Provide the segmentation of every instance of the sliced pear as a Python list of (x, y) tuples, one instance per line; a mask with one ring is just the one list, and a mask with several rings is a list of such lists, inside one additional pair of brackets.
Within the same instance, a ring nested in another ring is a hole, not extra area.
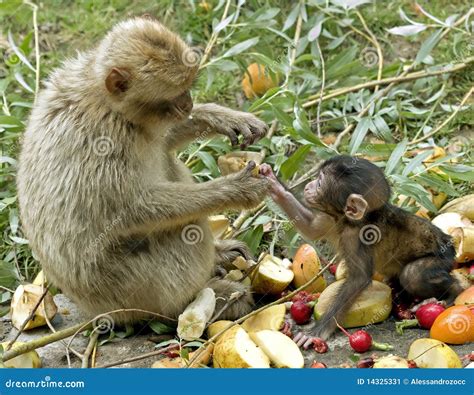
[(171, 358), (166, 357), (154, 362), (151, 366), (151, 368), (183, 368), (186, 366), (183, 360), (179, 357), (171, 359)]
[[(341, 325), (348, 328), (368, 325), (384, 321), (389, 316), (392, 306), (391, 288), (385, 284), (378, 281), (373, 280), (371, 284), (354, 300), (352, 305), (342, 320)], [(314, 316), (317, 320), (324, 314), (332, 301), (338, 297), (338, 292), (345, 279), (334, 282), (330, 285), (322, 292), (314, 309)]]
[(451, 212), (447, 212), (437, 216), (432, 220), (432, 224), (440, 228), (443, 232), (447, 234), (451, 234), (451, 231), (456, 228), (463, 227), (472, 226), (472, 222), (466, 217), (458, 213)]
[(373, 368), (409, 368), (409, 365), (407, 360), (401, 357), (393, 355), (390, 354), (390, 355), (382, 357), (376, 360), (373, 366)]
[(284, 322), (286, 311), (286, 307), (284, 303), (272, 306), (249, 318), (243, 322), (242, 327), (248, 332), (257, 332), (263, 330), (273, 330), (278, 331), (282, 326)]
[(255, 274), (252, 280), (252, 288), (256, 293), (267, 294), (279, 294), (287, 288), (292, 281), (294, 277), (293, 271), (285, 267), (281, 259), (267, 255), (258, 266)]
[(442, 208), (439, 212), (441, 213), (445, 213), (449, 212), (458, 213), (468, 218), (472, 221), (474, 221), (474, 194), (470, 194), (453, 200), (446, 204)]
[(248, 333), (241, 326), (234, 326), (222, 335), (217, 342), (214, 349), (213, 364), (214, 368), (270, 368), (270, 361), (266, 354), (252, 341)]
[(434, 339), (422, 338), (414, 341), (409, 348), (408, 359), (412, 360), (421, 368), (461, 368), (462, 364), (460, 359), (454, 350), (442, 342)]
[(451, 229), (450, 234), (453, 238), (455, 248), (456, 252), (456, 261), (459, 263), (467, 262), (474, 259), (474, 225), (469, 227), (460, 227)]
[(224, 329), (231, 324), (232, 324), (232, 321), (226, 320), (220, 320), (213, 323), (208, 326), (207, 331), (208, 338), (210, 338), (222, 331)]
[[(34, 350), (24, 354), (22, 354), (5, 362), (4, 361), (4, 365), (9, 368), (41, 368), (41, 360), (37, 352)], [(11, 348), (14, 349), (23, 344), (23, 342), (15, 342)], [(5, 349), (10, 342), (4, 342), (0, 345)]]
[[(18, 286), (12, 298), (11, 305), (11, 318), (13, 326), (19, 330), (30, 315), (44, 291), (43, 287), (39, 285), (28, 284)], [(57, 314), (57, 307), (51, 294), (48, 291), (42, 302), (35, 312), (33, 319), (29, 320), (24, 329), (27, 330), (37, 327), (46, 325), (46, 316), (50, 321)]]
[(269, 358), (272, 364), (279, 368), (304, 368), (304, 358), (297, 344), (287, 336), (278, 331), (270, 330), (263, 330), (258, 332), (250, 333), (250, 336), (254, 342), (258, 345)]

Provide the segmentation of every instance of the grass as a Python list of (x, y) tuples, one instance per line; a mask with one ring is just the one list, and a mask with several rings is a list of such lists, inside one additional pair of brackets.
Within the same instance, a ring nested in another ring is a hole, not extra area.
[[(322, 137), (317, 137), (317, 104), (302, 111), (302, 105), (313, 94), (318, 98), (322, 83), (323, 67), (314, 42), (308, 42), (308, 33), (322, 21), (322, 31), (316, 39), (321, 48), (325, 67), (325, 92), (377, 79), (377, 62), (368, 65), (362, 54), (375, 49), (356, 12), (360, 13), (380, 45), (384, 58), (383, 77), (397, 76), (418, 56), (424, 59), (415, 65), (415, 70), (427, 70), (443, 65), (463, 62), (473, 54), (472, 15), (468, 22), (451, 29), (425, 56), (421, 55), (435, 32), (446, 31), (446, 27), (426, 16), (424, 10), (442, 22), (454, 14), (456, 20), (468, 13), (471, 1), (420, 1), (418, 6), (412, 0), (377, 1), (348, 10), (327, 0), (309, 0), (296, 2), (249, 0), (240, 9), (233, 0), (228, 12), (232, 20), (219, 34), (210, 56), (204, 66), (193, 94), (197, 102), (211, 101), (246, 110), (257, 111), (265, 121), (279, 120), (275, 135), (250, 147), (255, 152), (267, 148), (267, 161), (273, 165), (287, 183), (294, 184), (317, 160), (331, 156), (337, 151), (368, 157), (385, 169), (394, 190), (394, 202), (400, 194), (408, 196), (403, 205), (414, 213), (423, 207), (433, 216), (437, 211), (430, 194), (445, 193), (447, 200), (471, 193), (474, 174), (472, 169), (473, 99), (443, 128), (430, 140), (408, 147), (404, 144), (432, 130), (452, 113), (473, 84), (474, 76), (472, 64), (459, 73), (421, 79), (395, 86), (380, 98), (373, 98), (373, 91), (367, 89), (337, 97), (322, 103), (320, 111)], [(8, 33), (35, 69), (35, 60), (32, 7), (20, 0), (10, 0), (0, 4), (0, 51), (3, 59), (0, 65), (0, 91), (3, 103), (0, 119), (0, 138), (2, 145), (0, 176), (0, 226), (3, 237), (0, 243), (0, 301), (6, 306), (18, 282), (31, 281), (40, 268), (21, 232), (15, 189), (15, 159), (18, 154), (19, 142), (34, 95), (25, 85), (34, 91), (35, 73), (17, 57), (8, 38)], [(42, 79), (67, 57), (94, 45), (112, 25), (128, 16), (150, 13), (177, 32), (193, 46), (204, 50), (225, 9), (225, 1), (119, 0), (100, 2), (89, 0), (49, 0), (40, 3), (37, 13)], [(270, 249), (290, 256), (299, 237), (274, 205), (268, 202), (263, 209), (240, 218), (239, 237), (249, 242), (255, 253)], [(217, 138), (201, 146), (197, 144), (182, 154), (197, 178), (202, 181), (218, 177), (217, 155), (231, 151), (228, 141)], [(243, 96), (240, 85), (246, 66), (255, 61), (265, 64), (268, 70), (279, 74), (282, 84), (261, 99), (250, 101)], [(401, 19), (399, 8), (411, 19), (430, 26), (424, 31), (410, 37), (394, 36), (387, 29), (409, 24)], [(418, 153), (441, 146), (448, 155), (438, 158), (438, 172), (415, 161)], [(255, 37), (260, 38), (256, 44), (230, 57), (223, 57), (228, 50)], [(335, 147), (330, 147), (335, 137), (351, 123), (357, 126)], [(301, 34), (297, 44), (294, 63), (290, 66), (297, 21), (301, 16)], [(360, 116), (361, 110), (369, 104), (370, 109), (365, 116)], [(397, 146), (401, 155), (393, 154)]]

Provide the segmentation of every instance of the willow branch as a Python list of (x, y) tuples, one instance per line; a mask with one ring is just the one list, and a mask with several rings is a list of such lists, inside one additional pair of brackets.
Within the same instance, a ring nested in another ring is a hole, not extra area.
[(458, 106), (448, 117), (429, 133), (423, 136), (408, 143), (408, 145), (413, 145), (423, 141), (433, 136), (434, 135), (446, 126), (457, 114), (466, 103), (469, 98), (473, 93), (474, 92), (474, 88), (471, 88), (465, 95)]

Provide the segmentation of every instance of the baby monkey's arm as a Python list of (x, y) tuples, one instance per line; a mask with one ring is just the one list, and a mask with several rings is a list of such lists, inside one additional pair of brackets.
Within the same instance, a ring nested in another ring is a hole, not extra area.
[(295, 225), (297, 229), (302, 235), (311, 240), (324, 239), (330, 231), (334, 228), (335, 224), (333, 218), (326, 214), (321, 212), (310, 210), (297, 200), (292, 193), (285, 188), (275, 176), (271, 167), (267, 164), (260, 165), (260, 174), (266, 177), (270, 183), (270, 195), (275, 202), (280, 206), (288, 217)]

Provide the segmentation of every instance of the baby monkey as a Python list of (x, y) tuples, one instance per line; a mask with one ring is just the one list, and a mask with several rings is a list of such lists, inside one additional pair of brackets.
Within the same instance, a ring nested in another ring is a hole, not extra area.
[(304, 203), (299, 202), (279, 181), (274, 175), (270, 166), (264, 163), (260, 169), (260, 173), (269, 179), (271, 184), (271, 197), (294, 223), (300, 233), (310, 240), (322, 239), (329, 241), (346, 263), (348, 275), (337, 296), (319, 321), (316, 330), (316, 336), (326, 339), (334, 332), (336, 325), (355, 299), (371, 282), (375, 270), (389, 279), (398, 279), (402, 287), (411, 295), (425, 299), (430, 297), (445, 298), (454, 298), (462, 289), (451, 276), (455, 253), (450, 237), (428, 221), (401, 209), (389, 203), (390, 187), (382, 171), (375, 165), (364, 159), (341, 155), (325, 161), (319, 168), (315, 179), (307, 184), (304, 189)]

